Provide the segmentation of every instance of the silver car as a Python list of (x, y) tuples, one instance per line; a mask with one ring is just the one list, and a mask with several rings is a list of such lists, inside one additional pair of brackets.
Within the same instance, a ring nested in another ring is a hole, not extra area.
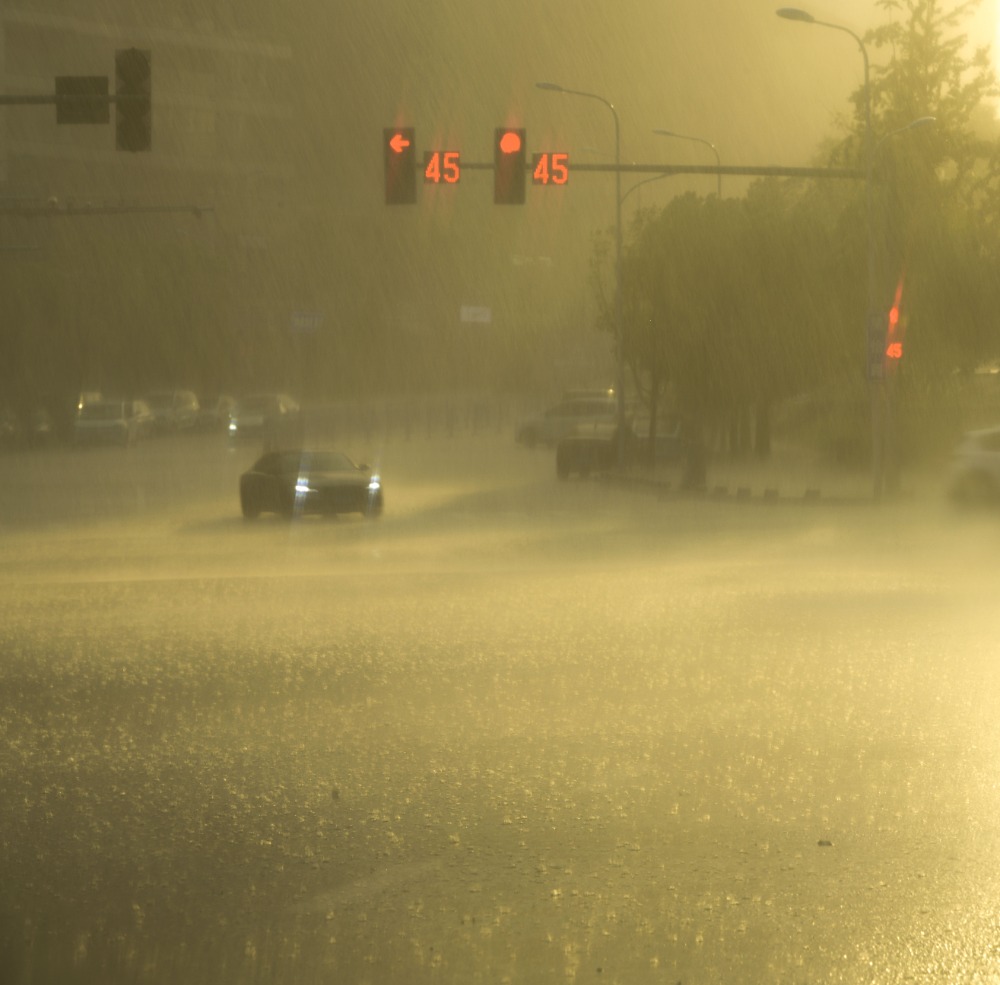
[(298, 402), (284, 393), (258, 393), (239, 398), (231, 413), (228, 425), (228, 435), (231, 443), (244, 443), (250, 441), (260, 444), (265, 450), (278, 450), (300, 446), (303, 432), (302, 412)]
[(195, 427), (199, 417), (199, 402), (197, 396), (190, 390), (159, 390), (147, 393), (144, 399), (153, 413), (155, 430), (162, 432), (185, 430)]
[(149, 437), (153, 427), (153, 416), (148, 405), (142, 400), (114, 399), (102, 399), (83, 403), (77, 411), (73, 431), (75, 443), (80, 445), (93, 444), (113, 444), (128, 446), (145, 437)]

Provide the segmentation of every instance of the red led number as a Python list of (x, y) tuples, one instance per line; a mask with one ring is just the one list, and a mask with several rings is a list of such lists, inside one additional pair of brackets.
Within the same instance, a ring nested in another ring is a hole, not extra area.
[(425, 183), (438, 184), (442, 182), (449, 184), (459, 183), (461, 173), (459, 152), (453, 151), (431, 151), (425, 156), (424, 175)]
[(889, 359), (901, 359), (903, 354), (903, 344), (900, 342), (892, 342), (887, 346), (885, 354)]
[(534, 184), (546, 185), (550, 184), (563, 185), (568, 182), (569, 172), (568, 153), (556, 152), (558, 153), (544, 153), (533, 156), (532, 180)]

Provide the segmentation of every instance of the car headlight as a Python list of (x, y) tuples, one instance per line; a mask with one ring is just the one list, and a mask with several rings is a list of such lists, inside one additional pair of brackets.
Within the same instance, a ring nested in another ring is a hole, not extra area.
[(296, 481), (295, 491), (297, 495), (307, 494), (312, 492), (315, 490), (308, 484), (308, 480), (300, 479)]
[(368, 484), (368, 488), (369, 492), (374, 493), (380, 489), (380, 479), (378, 475), (372, 475), (369, 480)]

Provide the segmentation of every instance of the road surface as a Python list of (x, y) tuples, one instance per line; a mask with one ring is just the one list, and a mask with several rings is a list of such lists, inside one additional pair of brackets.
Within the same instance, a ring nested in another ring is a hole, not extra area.
[(796, 983), (981, 982), (1000, 977), (1000, 723), (998, 517), (951, 515), (937, 499), (890, 507), (693, 500), (594, 481), (557, 483), (550, 453), (515, 448), (505, 435), (345, 449), (378, 462), (386, 487), (383, 519), (240, 520), (234, 482), (247, 461), (211, 439), (170, 439), (135, 449), (6, 456), (0, 475), (0, 959), (4, 982), (295, 983)]

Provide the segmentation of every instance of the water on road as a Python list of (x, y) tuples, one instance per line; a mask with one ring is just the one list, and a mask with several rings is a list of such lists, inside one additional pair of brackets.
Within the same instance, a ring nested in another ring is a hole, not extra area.
[(996, 856), (1000, 843), (997, 517), (953, 517), (936, 498), (886, 507), (688, 500), (596, 481), (557, 483), (548, 453), (524, 451), (498, 436), (447, 443), (419, 441), (376, 449), (387, 488), (384, 518), (242, 522), (234, 484), (246, 462), (206, 443), (81, 454), (56, 451), (4, 473), (0, 622), (0, 951), (4, 981), (309, 983), (792, 982), (988, 981), (999, 975)]

